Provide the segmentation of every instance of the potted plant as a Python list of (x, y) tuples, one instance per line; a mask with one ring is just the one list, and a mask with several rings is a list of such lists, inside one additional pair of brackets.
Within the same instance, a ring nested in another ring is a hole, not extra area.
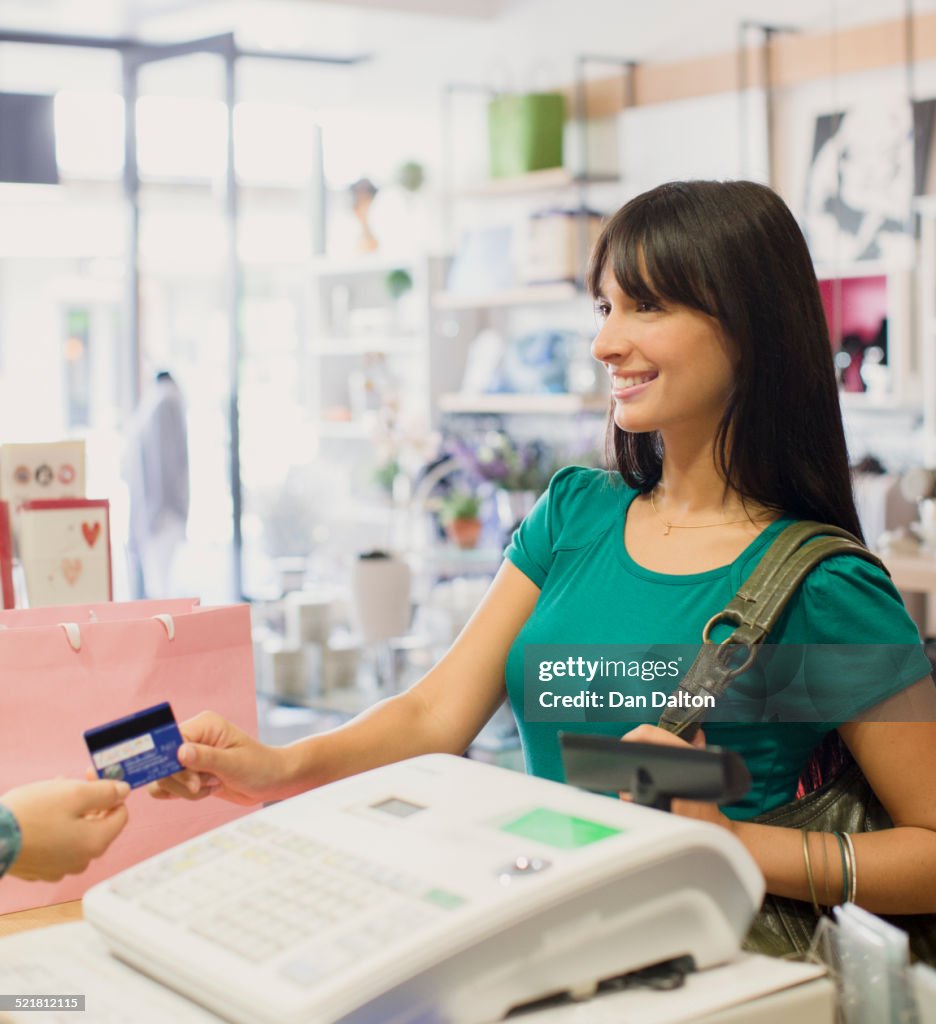
[(405, 331), (412, 323), (416, 313), (416, 307), (414, 303), (415, 294), (413, 291), (414, 281), (410, 272), (403, 268), (396, 268), (389, 271), (384, 278), (384, 285), (388, 294), (392, 300), (391, 314), (392, 318), (391, 325), (393, 331)]
[(386, 275), (384, 281), (387, 291), (394, 300), (398, 300), (410, 290), (413, 286), (413, 280), (412, 276), (406, 269), (400, 268), (396, 268), (389, 271)]
[(516, 441), (503, 431), (487, 432), (479, 445), (461, 445), (459, 454), (473, 475), (496, 487), (495, 500), (500, 524), (504, 532), (509, 534), (527, 514), (559, 465), (555, 453), (540, 441)]
[(476, 546), (480, 537), (482, 525), (479, 515), (481, 500), (475, 493), (462, 490), (454, 490), (440, 501), (440, 517), (450, 540), (460, 548), (469, 549)]

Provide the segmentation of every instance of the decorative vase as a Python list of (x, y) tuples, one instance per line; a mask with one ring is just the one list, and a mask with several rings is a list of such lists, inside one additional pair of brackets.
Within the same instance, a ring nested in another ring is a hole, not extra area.
[(351, 590), (355, 616), (364, 643), (376, 643), (407, 634), (410, 622), (411, 573), (408, 564), (398, 556), (383, 552), (371, 552), (361, 556), (352, 564), (351, 579)]

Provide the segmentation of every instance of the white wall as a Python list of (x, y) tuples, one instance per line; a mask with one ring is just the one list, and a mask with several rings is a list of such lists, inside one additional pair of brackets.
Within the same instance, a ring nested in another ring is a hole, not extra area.
[(707, 179), (746, 178), (763, 181), (767, 179), (765, 105), (762, 91), (752, 91), (745, 94), (725, 93), (636, 108), (624, 112), (620, 118), (620, 144), (622, 177), (632, 191), (653, 186), (665, 180), (698, 178)]

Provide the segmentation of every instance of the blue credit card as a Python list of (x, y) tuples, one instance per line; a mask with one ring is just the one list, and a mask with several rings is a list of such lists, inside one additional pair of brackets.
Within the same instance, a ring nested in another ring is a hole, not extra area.
[(84, 732), (84, 736), (96, 771), (100, 778), (126, 781), (133, 789), (182, 770), (177, 757), (179, 747), (183, 740), (169, 703), (163, 703)]

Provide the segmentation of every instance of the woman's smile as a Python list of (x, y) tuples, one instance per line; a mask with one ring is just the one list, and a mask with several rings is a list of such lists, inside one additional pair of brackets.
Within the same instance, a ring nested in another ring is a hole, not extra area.
[(622, 401), (635, 397), (644, 392), (659, 375), (658, 371), (654, 370), (637, 373), (633, 372), (626, 372), (616, 369), (611, 371), (611, 381), (612, 395), (615, 400)]

